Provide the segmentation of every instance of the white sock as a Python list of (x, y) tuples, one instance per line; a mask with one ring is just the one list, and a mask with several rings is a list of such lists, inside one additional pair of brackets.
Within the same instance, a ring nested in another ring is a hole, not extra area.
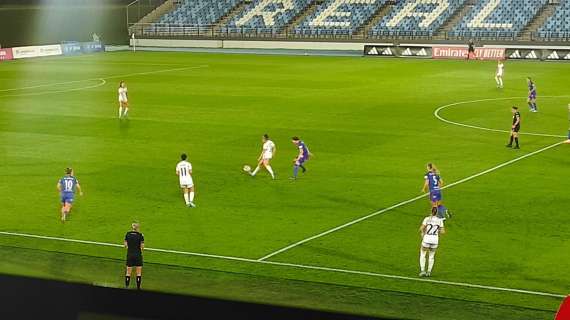
[(189, 193), (189, 198), (190, 202), (193, 202), (194, 201), (195, 193), (196, 192), (192, 191)]
[(255, 176), (260, 169), (260, 168), (258, 165), (251, 174), (253, 176)]
[(434, 264), (435, 258), (435, 251), (430, 251), (429, 253), (428, 268), (428, 272), (431, 273)]
[(271, 167), (272, 166), (267, 165), (269, 166), (266, 166), (266, 168), (270, 174), (273, 179), (275, 179), (275, 176), (273, 171)]
[(419, 260), (420, 264), (420, 268), (421, 272), (425, 272), (426, 258), (426, 252), (424, 250), (420, 250), (420, 256)]
[(503, 87), (503, 82), (502, 78), (499, 79), (500, 85), (500, 87)]
[(119, 117), (122, 117), (123, 111), (123, 107), (120, 107), (119, 110)]
[(127, 107), (123, 109), (125, 110), (124, 111), (123, 115), (126, 116), (127, 116), (128, 111), (128, 107)]
[(184, 199), (186, 204), (189, 204), (189, 197), (188, 193), (184, 193)]

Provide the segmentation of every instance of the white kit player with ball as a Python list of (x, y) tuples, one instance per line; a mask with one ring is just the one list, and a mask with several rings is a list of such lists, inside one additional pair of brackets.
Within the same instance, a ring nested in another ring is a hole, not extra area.
[(268, 134), (264, 134), (262, 138), (263, 145), (261, 154), (258, 158), (258, 164), (254, 171), (249, 174), (254, 177), (259, 171), (261, 166), (263, 165), (271, 175), (272, 179), (275, 179), (275, 175), (270, 164), (271, 159), (272, 159), (276, 152), (276, 147), (273, 141), (270, 140)]
[[(437, 208), (432, 208), (431, 216), (425, 217), (419, 229), (422, 237), (422, 241), (419, 260), (420, 264), (420, 277), (430, 277), (435, 260), (435, 254), (439, 244), (439, 235), (445, 233), (444, 220), (437, 216)], [(429, 255), (428, 260), (428, 266), (426, 272), (426, 256)]]
[(196, 207), (193, 201), (194, 201), (195, 192), (194, 189), (194, 183), (192, 177), (192, 167), (191, 163), (187, 161), (187, 155), (182, 153), (181, 157), (181, 161), (177, 164), (176, 169), (176, 173), (179, 177), (180, 187), (182, 188), (185, 202), (188, 207), (192, 208)]

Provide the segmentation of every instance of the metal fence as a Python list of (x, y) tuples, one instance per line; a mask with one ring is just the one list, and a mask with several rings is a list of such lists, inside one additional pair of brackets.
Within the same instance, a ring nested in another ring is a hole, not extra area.
[(415, 31), (384, 31), (361, 29), (354, 31), (342, 29), (294, 28), (284, 28), (280, 29), (272, 28), (224, 27), (171, 24), (138, 24), (130, 24), (130, 29), (137, 37), (150, 38), (198, 38), (221, 39), (280, 39), (353, 40), (357, 41), (382, 39), (387, 40), (436, 40), (465, 41), (471, 39), (478, 41), (548, 41), (565, 42), (570, 41), (570, 33), (542, 33), (500, 31), (492, 32), (477, 31), (473, 32), (447, 32)]

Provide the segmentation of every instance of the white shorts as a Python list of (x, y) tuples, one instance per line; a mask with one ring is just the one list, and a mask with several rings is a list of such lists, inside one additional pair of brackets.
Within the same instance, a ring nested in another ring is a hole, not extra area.
[(498, 73), (497, 72), (496, 77), (503, 77), (503, 74), (502, 73)]
[(185, 179), (181, 179), (180, 182), (180, 187), (183, 188), (190, 188), (194, 186), (192, 178), (187, 178)]
[(127, 103), (129, 101), (127, 99), (119, 98), (119, 102), (123, 103)]
[(422, 243), (422, 248), (427, 249), (436, 249), (438, 248), (438, 244), (434, 244), (423, 242)]
[(271, 160), (273, 156), (273, 154), (271, 153), (264, 153), (262, 157), (263, 160)]

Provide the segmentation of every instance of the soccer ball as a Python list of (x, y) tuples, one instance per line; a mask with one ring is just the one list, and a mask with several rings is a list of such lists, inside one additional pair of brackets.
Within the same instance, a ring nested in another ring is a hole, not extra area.
[(243, 171), (248, 172), (252, 171), (251, 170), (251, 167), (248, 165), (244, 165), (243, 167)]

